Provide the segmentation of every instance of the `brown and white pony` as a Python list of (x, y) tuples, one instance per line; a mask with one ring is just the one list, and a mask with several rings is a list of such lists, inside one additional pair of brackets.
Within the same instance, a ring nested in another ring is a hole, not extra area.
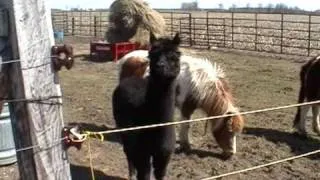
[[(311, 59), (302, 66), (300, 72), (300, 88), (298, 102), (299, 103), (314, 101), (320, 100), (320, 56), (318, 56)], [(313, 121), (312, 125), (313, 127), (313, 131), (319, 135), (320, 135), (320, 118), (319, 120), (320, 112), (320, 104), (314, 104), (310, 105), (302, 106), (298, 107), (296, 115), (293, 124), (300, 134), (304, 135), (308, 134), (306, 132), (305, 126), (306, 122), (306, 116), (311, 106), (312, 108)]]
[[(180, 73), (177, 79), (178, 83), (176, 105), (179, 109), (181, 114), (181, 120), (191, 119), (191, 116), (197, 108), (201, 108), (208, 116), (214, 116), (232, 113), (238, 113), (239, 111), (236, 106), (223, 70), (215, 63), (214, 65), (209, 61), (205, 59), (197, 58), (185, 55), (182, 55), (180, 59), (181, 68)], [(236, 135), (242, 132), (244, 121), (241, 115), (211, 120), (208, 121), (212, 134), (223, 151), (223, 155), (229, 157), (236, 153)], [(118, 61), (119, 69), (119, 81), (130, 76), (137, 76), (145, 79), (149, 75), (148, 62), (148, 51), (142, 50), (136, 50), (127, 54)], [(181, 127), (179, 135), (181, 149), (188, 151), (190, 150), (189, 131), (190, 126), (189, 123), (183, 123)]]

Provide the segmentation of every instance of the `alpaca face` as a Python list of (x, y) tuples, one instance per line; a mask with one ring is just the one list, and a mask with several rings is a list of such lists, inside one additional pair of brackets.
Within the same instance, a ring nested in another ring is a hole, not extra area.
[(178, 47), (180, 43), (180, 38), (178, 32), (173, 39), (162, 38), (158, 38), (160, 39), (155, 38), (153, 34), (150, 35), (150, 38), (151, 48), (149, 52), (150, 66), (150, 74), (154, 77), (158, 78), (159, 79), (172, 79), (177, 77), (180, 71), (180, 58), (181, 54), (179, 50), (178, 51)]

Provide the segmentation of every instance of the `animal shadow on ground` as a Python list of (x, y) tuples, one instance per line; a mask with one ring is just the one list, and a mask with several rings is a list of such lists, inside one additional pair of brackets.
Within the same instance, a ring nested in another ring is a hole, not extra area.
[[(175, 154), (179, 154), (183, 153), (187, 155), (196, 155), (200, 158), (210, 157), (217, 158), (223, 160), (227, 160), (232, 157), (227, 158), (220, 153), (213, 152), (209, 150), (197, 149), (193, 148), (189, 149), (191, 150), (185, 151), (180, 148), (176, 148), (175, 153)], [(179, 143), (181, 142), (177, 141), (178, 144), (181, 144)], [(218, 149), (218, 146), (217, 147)]]
[[(112, 130), (116, 128), (109, 127), (105, 125), (100, 125), (100, 126), (95, 124), (89, 123), (69, 123), (68, 126), (79, 126), (79, 129), (81, 132), (86, 131), (96, 132), (103, 131)], [(110, 133), (112, 134), (104, 134), (104, 140), (106, 141), (118, 143), (121, 143), (119, 136), (115, 133)], [(97, 138), (98, 137), (92, 136), (93, 138)]]
[[(91, 172), (90, 167), (88, 167), (76, 165), (71, 164), (70, 167), (72, 179), (81, 180), (87, 180), (91, 179)], [(127, 180), (124, 178), (114, 176), (110, 176), (105, 174), (101, 171), (97, 170), (94, 170), (95, 179), (98, 180)]]
[[(273, 129), (258, 128), (254, 128), (248, 127), (244, 129), (244, 134), (254, 135), (259, 137), (263, 137), (269, 141), (276, 143), (274, 144), (280, 143), (284, 143), (288, 145), (291, 149), (292, 152), (298, 155), (304, 153), (320, 149), (320, 140), (312, 137), (311, 136), (307, 137), (301, 136), (295, 133), (290, 133)], [(315, 154), (315, 155), (308, 156), (309, 159), (314, 159), (312, 160), (320, 159), (320, 155)]]

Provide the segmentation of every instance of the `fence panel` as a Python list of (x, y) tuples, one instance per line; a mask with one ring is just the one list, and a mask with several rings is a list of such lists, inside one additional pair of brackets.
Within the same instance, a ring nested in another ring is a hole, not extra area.
[[(314, 14), (290, 14), (280, 13), (276, 14), (268, 13), (250, 13), (228, 12), (185, 12), (163, 11), (161, 12), (166, 22), (166, 35), (173, 36), (176, 32), (180, 32), (182, 39), (182, 45), (186, 47), (203, 48), (208, 48), (212, 47), (238, 49), (273, 53), (308, 56), (312, 56), (320, 54), (320, 15)], [(63, 30), (66, 35), (97, 37), (104, 37), (108, 26), (108, 11), (55, 11), (51, 13), (55, 29)]]

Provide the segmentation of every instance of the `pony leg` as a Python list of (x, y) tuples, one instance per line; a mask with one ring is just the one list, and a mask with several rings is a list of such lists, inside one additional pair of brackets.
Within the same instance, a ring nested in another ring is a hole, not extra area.
[(298, 132), (303, 135), (307, 134), (306, 133), (306, 126), (305, 128), (306, 120), (306, 116), (308, 111), (310, 107), (309, 105), (304, 105), (306, 106), (301, 106), (300, 109), (300, 119), (298, 128)]
[(136, 180), (137, 172), (134, 165), (132, 161), (128, 161), (129, 175), (129, 180)]
[[(151, 169), (150, 157), (151, 156), (143, 154), (145, 155), (136, 155), (137, 157), (135, 158), (134, 165), (136, 166), (137, 172), (137, 180), (150, 180), (151, 172), (150, 173)], [(140, 152), (141, 154), (144, 152)]]
[[(185, 124), (181, 124), (181, 127), (179, 135), (180, 139), (180, 143), (181, 149), (185, 150), (187, 151), (191, 149), (190, 145), (189, 134), (190, 124), (188, 123), (183, 123)], [(188, 119), (190, 118), (186, 118), (184, 119)]]
[[(181, 126), (179, 135), (180, 145), (181, 150), (189, 151), (191, 148), (189, 137), (189, 135), (190, 123), (182, 123)], [(196, 103), (192, 102), (192, 101), (187, 99), (183, 104), (181, 110), (181, 120), (191, 119), (191, 116), (197, 107)]]
[(320, 116), (319, 118), (320, 114), (320, 105), (314, 105), (312, 106), (313, 120), (313, 131), (319, 135), (320, 135), (320, 118), (319, 120)]
[(165, 177), (167, 169), (167, 167), (169, 163), (171, 156), (171, 152), (161, 152), (163, 153), (158, 153), (154, 155), (153, 159), (154, 175), (156, 180), (163, 180)]

